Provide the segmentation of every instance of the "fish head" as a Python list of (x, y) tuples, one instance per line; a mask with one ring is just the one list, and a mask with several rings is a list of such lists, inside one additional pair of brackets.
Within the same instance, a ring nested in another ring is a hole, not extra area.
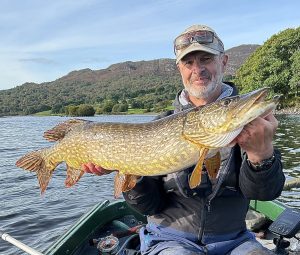
[[(186, 122), (185, 129), (188, 135), (190, 134), (194, 139), (199, 139), (200, 145), (202, 137), (209, 135), (219, 135), (219, 138), (211, 138), (211, 140), (216, 140), (221, 138), (221, 135), (231, 133), (230, 139), (226, 139), (232, 141), (241, 131), (244, 126), (259, 116), (263, 117), (266, 116), (275, 109), (279, 101), (279, 97), (275, 97), (272, 99), (266, 100), (270, 88), (262, 88), (246, 94), (228, 97), (200, 107), (196, 107), (188, 114)], [(215, 148), (219, 146), (211, 146)]]
[(264, 117), (275, 109), (279, 101), (279, 97), (274, 97), (273, 99), (267, 100), (266, 98), (269, 92), (269, 88), (262, 88), (246, 94), (225, 98), (217, 101), (202, 108), (202, 111), (199, 111), (199, 119), (202, 125), (205, 129), (208, 133), (208, 131), (216, 133), (226, 133), (240, 128), (244, 126), (253, 120), (258, 117)]

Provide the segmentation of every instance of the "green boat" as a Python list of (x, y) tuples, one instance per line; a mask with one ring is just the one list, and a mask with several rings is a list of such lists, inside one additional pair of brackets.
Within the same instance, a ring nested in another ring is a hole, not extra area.
[(98, 204), (85, 214), (64, 234), (53, 244), (48, 249), (44, 254), (47, 255), (83, 255), (87, 254), (91, 255), (96, 254), (98, 255), (100, 251), (97, 249), (97, 244), (93, 245), (93, 240), (100, 240), (103, 238), (113, 235), (118, 236), (119, 242), (119, 248), (130, 238), (139, 236), (131, 231), (136, 227), (146, 223), (146, 217), (140, 214), (128, 206), (125, 201), (121, 201), (111, 202), (106, 200)]
[[(106, 200), (95, 206), (85, 214), (67, 231), (43, 253), (37, 251), (23, 243), (15, 239), (8, 234), (0, 232), (1, 238), (13, 244), (29, 254), (36, 255), (106, 255), (110, 254), (123, 255), (139, 255), (139, 240), (138, 231), (147, 221), (146, 217), (128, 206), (126, 202), (122, 200), (111, 202)], [(300, 236), (296, 236), (300, 229), (300, 210), (288, 207), (281, 203), (276, 201), (251, 201), (249, 213), (247, 222), (258, 223), (247, 228), (251, 229), (256, 228), (257, 238), (264, 246), (272, 250), (277, 254), (300, 254)], [(293, 250), (289, 246), (292, 241)], [(261, 233), (264, 234), (262, 239)], [(253, 215), (255, 216), (253, 221)]]
[[(128, 254), (138, 254), (133, 252), (138, 246), (138, 240), (139, 240), (137, 232), (140, 226), (146, 223), (146, 217), (140, 214), (128, 206), (125, 201), (120, 201), (110, 202), (107, 200), (98, 204), (85, 214), (64, 234), (54, 243), (50, 246), (44, 254), (49, 255), (74, 255), (113, 254), (117, 254), (120, 249), (125, 247), (133, 253), (126, 253)], [(279, 202), (275, 201), (266, 202), (256, 201), (251, 201), (250, 205), (253, 210), (261, 213), (269, 219), (272, 222), (279, 218), (277, 217), (289, 208)], [(286, 242), (283, 236), (277, 240)], [(298, 254), (296, 253), (285, 253), (287, 254)]]

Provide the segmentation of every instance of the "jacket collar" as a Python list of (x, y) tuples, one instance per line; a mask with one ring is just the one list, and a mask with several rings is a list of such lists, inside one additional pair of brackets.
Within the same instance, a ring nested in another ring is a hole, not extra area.
[[(175, 113), (184, 110), (194, 107), (194, 105), (189, 100), (187, 91), (184, 89), (177, 93), (175, 100), (173, 104)], [(222, 99), (226, 97), (232, 96), (237, 94), (237, 90), (234, 84), (232, 83), (222, 83), (221, 92), (220, 96), (216, 99), (218, 100)]]

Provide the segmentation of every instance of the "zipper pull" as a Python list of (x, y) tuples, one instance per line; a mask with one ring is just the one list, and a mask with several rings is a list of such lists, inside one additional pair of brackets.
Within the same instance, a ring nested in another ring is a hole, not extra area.
[(211, 212), (211, 200), (209, 200), (207, 204), (208, 213), (209, 212)]

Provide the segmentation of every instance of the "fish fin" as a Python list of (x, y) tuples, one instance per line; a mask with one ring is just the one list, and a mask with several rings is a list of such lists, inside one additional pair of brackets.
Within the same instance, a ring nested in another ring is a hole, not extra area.
[(66, 187), (70, 187), (77, 183), (84, 173), (84, 171), (80, 169), (77, 169), (72, 167), (67, 164), (66, 163), (67, 169), (67, 176), (65, 180), (65, 185)]
[(114, 197), (117, 198), (121, 195), (122, 192), (125, 192), (130, 190), (135, 187), (137, 180), (137, 176), (133, 175), (126, 175), (120, 174), (119, 172), (115, 175), (114, 184)]
[(33, 172), (36, 172), (41, 192), (42, 195), (46, 189), (51, 178), (52, 174), (54, 170), (58, 164), (54, 164), (50, 162), (47, 165), (42, 155), (42, 151), (40, 150), (41, 151), (37, 151), (31, 152), (26, 154), (22, 157), (16, 162), (16, 166)]
[(43, 136), (46, 140), (51, 141), (59, 141), (63, 139), (67, 133), (71, 131), (74, 127), (82, 125), (90, 121), (79, 119), (71, 119), (57, 125), (51, 129), (46, 131), (45, 131)]
[(219, 150), (213, 157), (205, 159), (204, 164), (208, 172), (210, 178), (216, 178), (221, 164), (221, 156)]
[(193, 171), (189, 180), (189, 185), (191, 189), (196, 188), (199, 184), (200, 186), (201, 181), (201, 177), (203, 164), (205, 157), (209, 150), (208, 148), (200, 148), (199, 159)]
[(122, 192), (126, 192), (130, 190), (135, 187), (137, 180), (137, 176), (133, 175), (125, 175), (125, 181), (122, 187)]
[(182, 132), (181, 136), (182, 136), (184, 140), (186, 140), (191, 143), (195, 145), (200, 148), (206, 147), (205, 145), (201, 144), (195, 140), (191, 138), (183, 132)]
[(114, 178), (114, 197), (116, 198), (120, 197), (121, 193), (122, 193), (122, 189), (123, 183), (125, 178), (124, 175), (123, 175), (118, 172), (117, 172)]

